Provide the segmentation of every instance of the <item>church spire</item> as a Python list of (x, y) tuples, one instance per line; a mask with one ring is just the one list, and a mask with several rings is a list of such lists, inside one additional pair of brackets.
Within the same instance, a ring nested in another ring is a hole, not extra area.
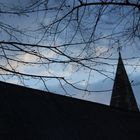
[(120, 108), (133, 111), (139, 111), (135, 98), (135, 96), (134, 96), (132, 88), (129, 80), (127, 74), (122, 60), (120, 50), (119, 53), (119, 58), (117, 68), (116, 74), (114, 82), (114, 86), (113, 87), (111, 100), (110, 105), (114, 107)]

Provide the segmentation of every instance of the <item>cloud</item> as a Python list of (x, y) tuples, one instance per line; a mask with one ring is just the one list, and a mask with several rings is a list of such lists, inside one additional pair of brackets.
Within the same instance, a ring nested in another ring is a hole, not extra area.
[(99, 46), (95, 48), (95, 52), (97, 56), (99, 56), (107, 52), (108, 50), (109, 49), (105, 46)]
[(24, 55), (20, 55), (18, 58), (22, 61), (29, 62), (36, 62), (37, 58), (37, 56), (26, 53)]
[(51, 64), (53, 65), (49, 65), (51, 66), (47, 68), (49, 69), (45, 70), (45, 69), (40, 71), (41, 76), (42, 75), (46, 75), (46, 74), (51, 76), (66, 77), (70, 77), (73, 73), (73, 66), (70, 64), (66, 66), (68, 67), (63, 66), (65, 65), (55, 64)]

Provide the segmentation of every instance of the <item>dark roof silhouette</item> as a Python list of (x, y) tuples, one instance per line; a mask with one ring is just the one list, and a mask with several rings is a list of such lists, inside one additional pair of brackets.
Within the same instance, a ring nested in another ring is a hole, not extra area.
[(120, 51), (119, 54), (119, 58), (117, 68), (116, 74), (114, 82), (114, 86), (113, 87), (111, 100), (110, 105), (118, 108), (122, 108), (128, 110), (135, 111), (139, 111), (136, 101), (131, 85), (125, 69), (121, 56)]
[(104, 105), (99, 104), (64, 96), (33, 89), (27, 88), (21, 86), (10, 84), (4, 82), (0, 82), (0, 140), (119, 140), (125, 140), (140, 139), (140, 113), (123, 110), (118, 109)]

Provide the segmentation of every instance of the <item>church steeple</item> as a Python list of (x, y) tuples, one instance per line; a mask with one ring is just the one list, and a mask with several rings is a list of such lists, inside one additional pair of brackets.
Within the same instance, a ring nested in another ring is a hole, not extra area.
[(134, 96), (132, 88), (128, 77), (126, 71), (121, 57), (121, 53), (119, 51), (119, 58), (117, 68), (116, 74), (114, 82), (114, 86), (113, 87), (111, 100), (110, 105), (114, 107), (120, 108), (133, 111), (139, 111), (136, 101), (135, 96)]

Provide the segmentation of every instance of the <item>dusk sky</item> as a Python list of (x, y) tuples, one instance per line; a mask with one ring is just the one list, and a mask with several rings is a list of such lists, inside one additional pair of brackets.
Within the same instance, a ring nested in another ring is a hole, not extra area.
[[(78, 87), (84, 89), (95, 91), (101, 91), (99, 92), (89, 92), (77, 90), (71, 86), (62, 81), (62, 83), (55, 79), (46, 79), (45, 82), (49, 91), (60, 94), (71, 96), (78, 98), (101, 103), (110, 105), (109, 104), (116, 70), (118, 57), (118, 47), (121, 47), (121, 52), (125, 67), (132, 85), (137, 102), (140, 106), (140, 96), (139, 92), (140, 86), (140, 54), (139, 37), (135, 37), (131, 40), (128, 32), (130, 32), (129, 27), (137, 21), (137, 16), (134, 21), (132, 15), (137, 14), (137, 10), (132, 13), (130, 8), (124, 8), (120, 10), (116, 9), (112, 10), (110, 7), (98, 8), (90, 7), (86, 9), (79, 8), (78, 10), (73, 12), (73, 20), (70, 15), (58, 24), (52, 26), (51, 23), (62, 17), (71, 10), (72, 5), (76, 6), (80, 4), (78, 0), (65, 1), (65, 5), (62, 5), (62, 0), (40, 0), (39, 4), (35, 9), (34, 5), (39, 1), (35, 0), (1, 0), (0, 3), (1, 7), (0, 22), (0, 33), (1, 37), (0, 41), (26, 43), (47, 46), (57, 46), (62, 45), (61, 50), (69, 56), (73, 58), (85, 59), (91, 57), (93, 61), (80, 61), (88, 67), (81, 67), (81, 65), (77, 65), (76, 61), (68, 63), (55, 63), (45, 64), (49, 59), (59, 61), (67, 61), (70, 59), (54, 48), (41, 48), (37, 49), (32, 47), (27, 48), (24, 45), (25, 52), (23, 53), (16, 50), (14, 51), (6, 50), (6, 46), (4, 46), (5, 50), (3, 50), (1, 45), (0, 52), (1, 61), (0, 66), (11, 70), (16, 69), (16, 71), (27, 74), (54, 76), (63, 77)], [(29, 77), (19, 78), (15, 75), (7, 76), (5, 71), (0, 70), (1, 74), (0, 80), (22, 85), (33, 88), (44, 90), (47, 90), (43, 83), (40, 79)], [(12, 60), (7, 61), (4, 57), (5, 53), (9, 58), (13, 58), (21, 61), (34, 63), (35, 62), (44, 63), (43, 65), (39, 64), (28, 65), (19, 63)], [(34, 11), (37, 10), (42, 12), (36, 12), (26, 13), (25, 11), (30, 5), (32, 6)], [(31, 53), (33, 52), (37, 53), (45, 58), (40, 59)], [(100, 21), (97, 20), (99, 15), (97, 13), (103, 14)], [(43, 12), (40, 10), (45, 8), (48, 8), (47, 12)], [(61, 4), (62, 8), (59, 12), (57, 11)], [(12, 14), (12, 12), (16, 12), (21, 11), (17, 14)], [(137, 0), (130, 1), (136, 4)], [(16, 49), (11, 44), (11, 49)], [(70, 46), (65, 44), (77, 44)], [(88, 2), (92, 2), (92, 0), (86, 0)], [(92, 70), (87, 68), (92, 66)], [(137, 30), (134, 34), (137, 36)], [(79, 25), (75, 25), (77, 21)], [(96, 27), (96, 31), (92, 29)], [(120, 35), (123, 30), (125, 32)], [(29, 53), (25, 53), (28, 49)], [(108, 35), (113, 34), (112, 37)], [(98, 3), (98, 0), (94, 1)], [(96, 26), (96, 22), (99, 24)], [(92, 35), (93, 31), (95, 35)], [(89, 41), (91, 43), (85, 43)], [(103, 37), (108, 36), (110, 37)]]

